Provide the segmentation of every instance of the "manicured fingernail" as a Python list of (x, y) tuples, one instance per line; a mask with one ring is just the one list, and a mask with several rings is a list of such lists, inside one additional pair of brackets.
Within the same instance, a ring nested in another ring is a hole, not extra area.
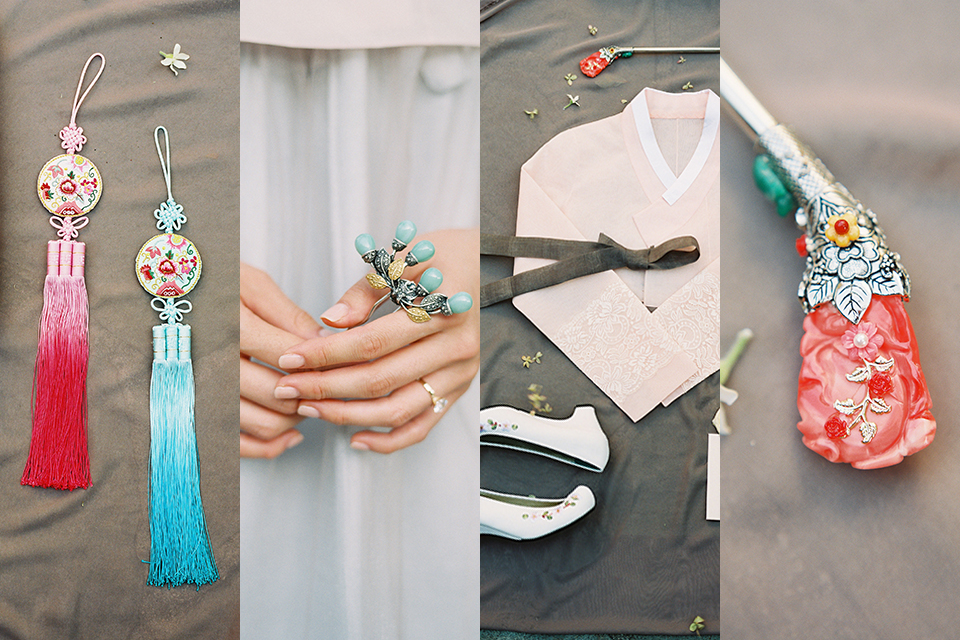
[(299, 397), (299, 392), (296, 388), (287, 386), (279, 386), (275, 388), (274, 395), (276, 399), (293, 399)]
[(294, 369), (302, 367), (305, 363), (305, 359), (302, 355), (296, 354), (286, 354), (279, 357), (278, 362), (280, 369)]
[(318, 330), (318, 336), (322, 338), (329, 337), (327, 336), (335, 335), (337, 332), (324, 327), (323, 327)]
[(319, 418), (320, 414), (318, 410), (312, 406), (306, 405), (302, 405), (298, 407), (297, 413), (302, 416), (306, 417), (315, 418)]
[(291, 449), (303, 442), (304, 438), (303, 433), (298, 433), (298, 434), (290, 438), (286, 446), (287, 450)]
[(350, 445), (354, 449), (362, 451), (369, 451), (370, 447), (362, 441), (352, 441)]
[(349, 307), (343, 303), (337, 303), (322, 314), (321, 315), (321, 319), (331, 322), (336, 322), (342, 319), (349, 311)]

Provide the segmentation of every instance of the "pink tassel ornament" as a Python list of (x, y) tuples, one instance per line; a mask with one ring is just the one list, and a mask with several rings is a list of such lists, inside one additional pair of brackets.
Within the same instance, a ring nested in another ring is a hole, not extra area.
[[(50, 222), (61, 239), (48, 242), (47, 266), (33, 389), (33, 426), (28, 458), (21, 481), (23, 485), (70, 490), (90, 487), (91, 479), (87, 442), (86, 380), (89, 354), (88, 331), (88, 301), (84, 278), (85, 244), (74, 240), (88, 221), (86, 215), (96, 206), (102, 192), (102, 181), (96, 166), (88, 159), (78, 154), (87, 140), (75, 121), (79, 107), (103, 71), (104, 61), (102, 54), (96, 53), (87, 60), (80, 77), (70, 122), (59, 134), (65, 154), (54, 157), (41, 170), (37, 184), (39, 200), (51, 215)], [(99, 70), (84, 93), (80, 94), (86, 72), (95, 57), (102, 59)]]

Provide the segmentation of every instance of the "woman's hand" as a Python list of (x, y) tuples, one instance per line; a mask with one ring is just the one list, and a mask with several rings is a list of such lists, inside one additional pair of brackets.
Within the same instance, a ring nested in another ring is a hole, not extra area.
[(240, 435), (240, 452), (242, 457), (275, 457), (300, 443), (304, 437), (295, 427), (303, 418), (297, 415), (297, 401), (279, 399), (274, 396), (274, 387), (284, 374), (254, 362), (252, 358), (277, 367), (279, 357), (291, 347), (318, 336), (321, 327), (313, 318), (290, 300), (265, 272), (241, 263), (240, 272), (241, 292)]
[[(389, 453), (422, 441), (444, 413), (435, 413), (432, 398), (418, 379), (423, 379), (450, 405), (467, 390), (479, 367), (479, 310), (476, 303), (469, 311), (447, 317), (437, 314), (424, 324), (411, 321), (403, 311), (392, 313), (354, 329), (296, 344), (288, 343), (295, 326), (271, 333), (271, 349), (258, 358), (287, 370), (322, 369), (277, 376), (272, 408), (277, 420), (275, 430), (283, 426), (291, 430), (295, 419), (288, 413), (292, 403), (299, 401), (296, 411), (301, 416), (317, 417), (335, 424), (390, 428), (388, 432), (364, 430), (353, 435), (350, 445), (358, 449)], [(414, 280), (430, 265), (439, 269), (445, 278), (440, 290), (448, 296), (465, 289), (477, 301), (479, 292), (479, 234), (477, 230), (448, 230), (417, 237), (409, 246), (424, 238), (434, 242), (436, 257), (406, 270), (402, 278)], [(322, 315), (323, 322), (334, 327), (351, 327), (363, 321), (384, 290), (373, 289), (364, 278), (347, 291), (339, 302)], [(302, 322), (302, 327), (317, 333), (314, 327)], [(268, 380), (260, 371), (259, 383)], [(260, 409), (266, 404), (260, 395)]]

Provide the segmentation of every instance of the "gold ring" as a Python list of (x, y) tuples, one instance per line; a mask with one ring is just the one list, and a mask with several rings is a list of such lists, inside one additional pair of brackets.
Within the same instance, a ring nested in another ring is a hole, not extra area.
[(444, 398), (439, 396), (435, 391), (426, 381), (420, 378), (417, 379), (430, 396), (433, 404), (433, 409), (434, 413), (439, 413), (443, 411), (447, 404), (447, 400)]

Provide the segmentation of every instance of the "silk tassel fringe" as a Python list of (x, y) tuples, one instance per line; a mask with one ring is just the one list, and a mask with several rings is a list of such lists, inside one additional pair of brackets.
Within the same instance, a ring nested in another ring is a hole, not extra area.
[(86, 383), (89, 351), (88, 340), (88, 301), (83, 274), (84, 243), (52, 240), (48, 245), (48, 272), (44, 286), (44, 302), (40, 322), (33, 391), (34, 406), (32, 435), (28, 457), (21, 481), (22, 485), (69, 490), (91, 486), (91, 477), (87, 443)]
[(194, 413), (195, 396), (192, 363), (190, 356), (190, 326), (177, 324), (154, 326), (155, 358), (153, 364), (150, 394), (151, 444), (150, 469), (150, 517), (151, 551), (148, 585), (174, 587), (187, 583), (199, 585), (213, 583), (219, 577), (211, 547), (201, 499), (199, 481), (199, 464)]

